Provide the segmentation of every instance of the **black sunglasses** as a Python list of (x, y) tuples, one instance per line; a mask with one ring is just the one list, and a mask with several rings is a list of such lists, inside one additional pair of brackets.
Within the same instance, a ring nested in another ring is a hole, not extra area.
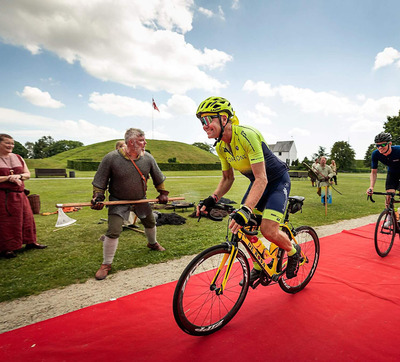
[(387, 146), (388, 145), (388, 141), (387, 143), (376, 144), (376, 145), (377, 148), (381, 148), (382, 146), (382, 148)]

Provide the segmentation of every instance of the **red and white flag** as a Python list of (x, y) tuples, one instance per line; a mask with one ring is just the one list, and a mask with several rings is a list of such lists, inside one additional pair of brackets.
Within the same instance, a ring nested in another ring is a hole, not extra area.
[(157, 106), (153, 98), (152, 99), (152, 104), (153, 108), (159, 112), (160, 112), (160, 111)]

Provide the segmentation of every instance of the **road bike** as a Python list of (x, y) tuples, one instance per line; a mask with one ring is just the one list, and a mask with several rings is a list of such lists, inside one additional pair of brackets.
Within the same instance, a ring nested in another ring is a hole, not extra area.
[[(382, 211), (377, 220), (375, 228), (374, 239), (374, 243), (377, 254), (382, 257), (386, 257), (391, 250), (394, 243), (394, 239), (396, 234), (400, 234), (400, 227), (398, 219), (398, 213), (396, 216), (396, 212), (394, 206), (395, 203), (400, 203), (400, 200), (395, 200), (395, 196), (400, 196), (400, 193), (385, 192), (386, 193), (378, 192), (373, 192), (374, 195), (382, 195), (389, 196), (389, 203), (387, 207)], [(375, 202), (372, 197), (372, 195), (368, 195), (366, 199), (370, 198), (371, 202)]]
[[(287, 255), (285, 251), (272, 243), (263, 249), (255, 247), (261, 242), (257, 235), (261, 222), (261, 215), (253, 216), (247, 226), (239, 230), (237, 234), (232, 234), (227, 226), (226, 242), (211, 247), (198, 254), (185, 268), (177, 283), (173, 298), (173, 311), (176, 322), (183, 331), (191, 335), (200, 336), (208, 335), (221, 329), (235, 316), (245, 300), (249, 287), (255, 288), (260, 284), (264, 286), (278, 283), (282, 290), (288, 293), (296, 293), (302, 290), (310, 281), (316, 271), (320, 252), (320, 245), (318, 236), (314, 229), (308, 226), (302, 226), (295, 228), (289, 223), (289, 214), (301, 211), (305, 197), (297, 196), (289, 197), (288, 205), (283, 222), (280, 226), (292, 242), (301, 245), (301, 256), (297, 275), (291, 279), (286, 278)], [(250, 269), (248, 257), (245, 252), (246, 250), (251, 259), (261, 267), (260, 277), (250, 285)], [(228, 211), (231, 215), (228, 219), (228, 225), (235, 210), (232, 206), (218, 203), (217, 208)], [(209, 216), (212, 220), (219, 221), (223, 218), (213, 218), (211, 210)]]

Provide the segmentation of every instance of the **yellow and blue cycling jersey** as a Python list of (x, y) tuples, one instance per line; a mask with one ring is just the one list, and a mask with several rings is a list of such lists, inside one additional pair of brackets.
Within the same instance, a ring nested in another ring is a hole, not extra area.
[(232, 125), (232, 139), (229, 145), (221, 140), (215, 147), (221, 162), (223, 172), (232, 168), (237, 170), (250, 179), (250, 181), (254, 181), (254, 176), (250, 165), (264, 161), (265, 163), (267, 177), (269, 182), (279, 179), (288, 170), (288, 166), (276, 157), (270, 149), (259, 131), (250, 126), (236, 125)]
[(236, 125), (232, 125), (232, 138), (230, 144), (220, 141), (217, 145), (216, 150), (221, 161), (223, 171), (227, 171), (231, 168), (238, 170), (251, 181), (249, 186), (242, 200), (243, 205), (252, 187), (255, 178), (250, 165), (264, 161), (268, 180), (267, 186), (255, 208), (259, 212), (263, 214), (263, 218), (277, 222), (281, 222), (286, 208), (291, 186), (290, 178), (288, 172), (288, 166), (276, 157), (270, 149), (259, 131), (249, 126)]
[(252, 164), (264, 161), (268, 180), (268, 184), (263, 193), (255, 208), (258, 212), (263, 214), (263, 219), (268, 219), (277, 222), (282, 222), (290, 191), (290, 179), (287, 165), (274, 155), (268, 146), (260, 132), (253, 127), (236, 125), (232, 125), (232, 141), (228, 144), (222, 141), (218, 143), (216, 149), (222, 165), (222, 171), (226, 171), (232, 168), (239, 171), (250, 180), (250, 184), (242, 200), (242, 204), (244, 204), (255, 179), (251, 166)]

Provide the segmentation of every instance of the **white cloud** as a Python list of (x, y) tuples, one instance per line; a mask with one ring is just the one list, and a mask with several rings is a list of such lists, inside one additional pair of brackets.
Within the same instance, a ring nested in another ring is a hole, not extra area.
[(294, 127), (296, 128), (292, 128), (289, 132), (290, 135), (295, 137), (297, 136), (302, 137), (309, 136), (311, 134), (309, 130), (301, 128), (300, 128)]
[(114, 0), (111, 7), (109, 0), (99, 0), (95, 2), (79, 0), (74, 1), (56, 0), (37, 0), (34, 7), (30, 2), (3, 2), (0, 14), (0, 37), (6, 42), (14, 45), (23, 46), (34, 54), (40, 56), (41, 48), (50, 51), (70, 63), (78, 62), (91, 75), (102, 80), (115, 82), (132, 87), (142, 87), (154, 91), (164, 91), (182, 94), (191, 89), (206, 89), (215, 93), (226, 85), (204, 71), (203, 66), (207, 69), (221, 68), (233, 58), (229, 55), (216, 49), (203, 51), (186, 42), (184, 34), (192, 29), (194, 0), (171, 0), (167, 2), (160, 0)]
[(240, 7), (240, 0), (233, 0), (232, 3), (232, 4), (231, 8), (235, 10), (238, 10)]
[(276, 92), (272, 87), (270, 84), (263, 82), (255, 82), (251, 80), (247, 80), (244, 85), (243, 88), (244, 91), (250, 92), (254, 91), (254, 92), (258, 93), (259, 96), (264, 97), (270, 97), (275, 96)]
[(262, 103), (257, 103), (255, 107), (255, 108), (259, 113), (264, 115), (267, 116), (275, 116), (277, 115), (276, 112), (272, 111), (269, 107)]
[(307, 113), (312, 113), (324, 115), (331, 115), (341, 117), (345, 117), (350, 120), (355, 118), (364, 117), (368, 119), (381, 117), (385, 118), (389, 114), (395, 114), (400, 107), (400, 97), (384, 97), (376, 100), (360, 95), (356, 97), (357, 102), (351, 100), (344, 96), (340, 95), (335, 92), (316, 92), (310, 89), (304, 88), (300, 88), (290, 85), (283, 85), (274, 87), (269, 84), (262, 81), (256, 82), (249, 80), (243, 85), (243, 90), (250, 92), (256, 92), (260, 97), (269, 98), (277, 96), (285, 103), (289, 103), (299, 107), (302, 112)]
[[(386, 47), (383, 51), (378, 53), (375, 58), (374, 68), (372, 69), (376, 70), (382, 67), (384, 67), (393, 64), (396, 60), (400, 59), (400, 52), (392, 47)], [(397, 62), (397, 65), (400, 66), (400, 62)]]
[(223, 10), (221, 6), (218, 6), (218, 12), (220, 19), (225, 20), (225, 15)]
[(197, 105), (190, 97), (181, 95), (174, 95), (169, 99), (165, 105), (159, 103), (155, 100), (160, 112), (154, 112), (150, 101), (146, 102), (130, 97), (116, 95), (114, 94), (102, 94), (95, 92), (90, 95), (90, 99), (89, 107), (97, 111), (101, 111), (105, 113), (114, 115), (120, 117), (136, 117), (148, 118), (153, 117), (159, 119), (170, 119), (170, 118), (182, 115), (188, 115), (194, 117)]
[(201, 14), (205, 15), (207, 18), (211, 18), (215, 17), (225, 21), (225, 15), (223, 10), (221, 6), (218, 6), (218, 9), (216, 13), (209, 9), (203, 8), (204, 7), (199, 7), (198, 10)]
[(50, 135), (56, 140), (66, 139), (73, 140), (79, 140), (85, 144), (89, 144), (114, 139), (121, 138), (126, 130), (123, 129), (119, 130), (114, 128), (96, 125), (85, 120), (65, 120), (61, 121), (46, 117), (38, 116), (6, 108), (0, 108), (0, 128), (7, 129), (7, 133), (17, 140), (21, 140), (24, 144), (27, 140), (35, 141), (39, 138), (46, 135)]
[(185, 115), (190, 116), (194, 118), (197, 109), (197, 105), (194, 100), (187, 96), (177, 95), (173, 95), (167, 102), (166, 109), (170, 114), (177, 115)]
[(151, 101), (145, 102), (138, 100), (134, 98), (112, 94), (100, 94), (97, 92), (95, 92), (90, 95), (89, 102), (90, 100), (89, 107), (97, 111), (101, 111), (105, 113), (115, 115), (119, 117), (144, 116), (151, 117), (152, 110), (152, 106)]
[(60, 108), (65, 106), (61, 101), (54, 100), (48, 92), (45, 92), (35, 87), (25, 86), (22, 93), (17, 92), (17, 94), (31, 103), (37, 106), (49, 108)]
[(211, 10), (203, 8), (204, 7), (200, 7), (199, 6), (198, 11), (207, 17), (210, 18), (214, 16), (214, 14)]

